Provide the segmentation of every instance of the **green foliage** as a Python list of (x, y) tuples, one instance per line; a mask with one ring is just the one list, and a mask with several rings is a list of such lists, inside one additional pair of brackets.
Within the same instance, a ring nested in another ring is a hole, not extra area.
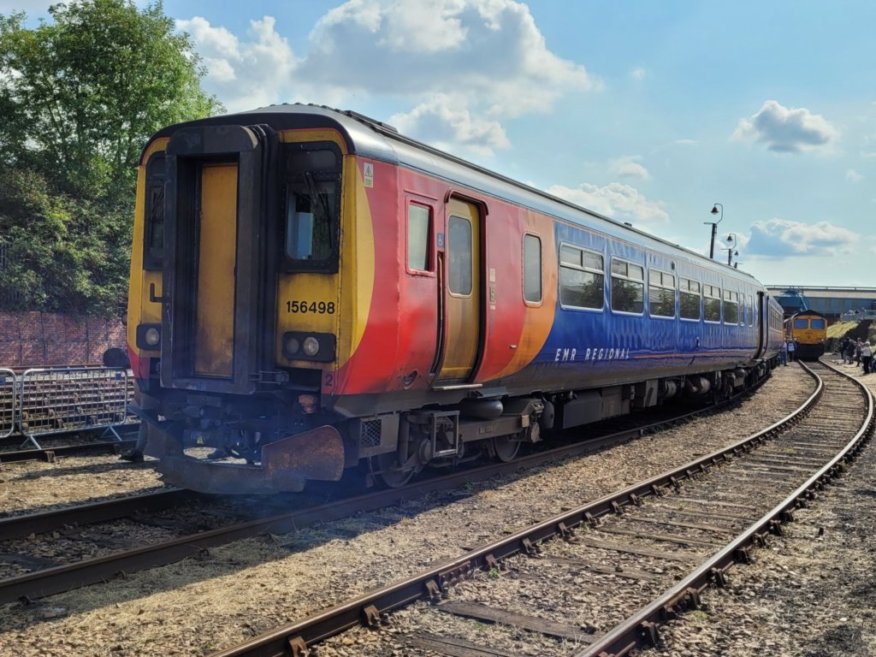
[(132, 203), (111, 204), (100, 200), (78, 199), (51, 191), (50, 185), (42, 175), (34, 171), (0, 165), (0, 230), (0, 247), (4, 255), (0, 273), (0, 300), (5, 308), (12, 310), (38, 310), (76, 314), (94, 313), (105, 315), (118, 314), (125, 302)]
[(220, 112), (221, 106), (199, 88), (203, 71), (187, 34), (175, 33), (173, 20), (165, 16), (160, 1), (141, 10), (130, 0), (84, 0), (50, 7), (51, 20), (31, 29), (24, 27), (24, 14), (0, 15), (0, 162), (0, 243), (6, 254), (0, 262), (0, 304), (23, 309), (116, 312), (123, 302), (126, 285), (136, 170), (140, 152), (148, 137), (163, 126)]

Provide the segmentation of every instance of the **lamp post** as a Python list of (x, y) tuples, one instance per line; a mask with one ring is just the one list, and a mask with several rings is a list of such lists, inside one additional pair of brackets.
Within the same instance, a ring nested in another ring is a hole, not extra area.
[(720, 213), (718, 220), (714, 222), (705, 222), (703, 223), (711, 225), (711, 229), (710, 250), (709, 255), (710, 259), (714, 259), (714, 248), (717, 229), (717, 225), (723, 220), (723, 204), (715, 202), (710, 213), (713, 215), (718, 215)]
[(725, 239), (727, 246), (723, 247), (728, 251), (727, 261), (727, 265), (730, 266), (732, 265), (732, 258), (739, 255), (739, 251), (735, 249), (737, 242), (737, 236), (733, 233), (729, 233)]

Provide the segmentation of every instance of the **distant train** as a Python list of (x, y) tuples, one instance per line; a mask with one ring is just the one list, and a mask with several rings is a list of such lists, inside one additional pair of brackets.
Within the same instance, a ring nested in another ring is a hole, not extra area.
[(803, 360), (816, 360), (824, 354), (827, 336), (827, 321), (824, 315), (812, 310), (803, 310), (793, 315), (785, 321), (786, 338), (795, 342), (797, 357)]
[(782, 310), (759, 282), (747, 274), (404, 137), (392, 127), (354, 113), (297, 103), (169, 126), (154, 136), (143, 151), (139, 172), (128, 313), (129, 351), (139, 386), (139, 414), (148, 428), (149, 449), (167, 482), (202, 491), (246, 493), (301, 490), (308, 480), (338, 480), (347, 469), (358, 468), (391, 486), (401, 485), (427, 464), (453, 464), (485, 454), (505, 461), (514, 458), (521, 443), (537, 441), (555, 431), (663, 404), (674, 397), (720, 398), (769, 374), (782, 342)]

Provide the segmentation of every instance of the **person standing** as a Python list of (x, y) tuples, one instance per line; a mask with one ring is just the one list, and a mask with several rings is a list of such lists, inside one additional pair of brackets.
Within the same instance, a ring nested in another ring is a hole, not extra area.
[(872, 348), (868, 339), (862, 342), (861, 351), (861, 361), (864, 375), (869, 374), (871, 370), (872, 354)]
[(796, 342), (793, 340), (789, 340), (787, 343), (787, 348), (788, 360), (793, 362), (795, 360), (796, 346)]

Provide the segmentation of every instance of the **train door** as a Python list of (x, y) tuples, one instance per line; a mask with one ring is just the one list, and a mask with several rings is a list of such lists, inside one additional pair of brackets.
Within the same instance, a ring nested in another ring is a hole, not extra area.
[(231, 377), (233, 361), (237, 212), (237, 189), (238, 167), (236, 162), (202, 164), (200, 172), (200, 203), (196, 281), (194, 361), (194, 375), (208, 377)]
[(166, 161), (164, 250), (161, 379), (163, 387), (215, 392), (250, 394), (256, 387), (260, 373), (269, 369), (275, 308), (271, 273), (275, 266), (268, 236), (276, 233), (276, 193), (272, 194), (276, 136), (260, 126), (210, 126), (178, 130), (167, 144)]
[(768, 317), (765, 294), (761, 291), (757, 292), (757, 318), (758, 342), (757, 340), (758, 347), (754, 359), (760, 358), (763, 354), (766, 346), (768, 329), (767, 327)]
[(441, 324), (442, 357), (435, 384), (443, 385), (466, 382), (472, 375), (477, 364), (481, 339), (482, 309), (481, 212), (475, 204), (452, 197), (447, 205), (445, 231), (445, 240), (442, 270), (442, 285), (440, 302), (443, 306), (443, 320)]

